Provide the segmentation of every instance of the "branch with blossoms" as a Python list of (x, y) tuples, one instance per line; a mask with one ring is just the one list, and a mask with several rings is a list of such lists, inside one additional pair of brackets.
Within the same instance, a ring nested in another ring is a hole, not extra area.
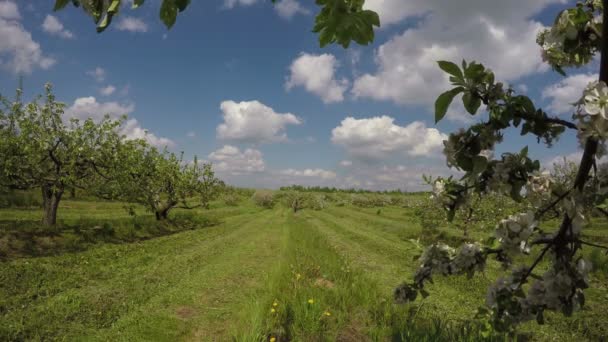
[[(594, 191), (585, 187), (597, 158), (605, 154), (608, 132), (608, 26), (603, 24), (608, 16), (602, 9), (608, 5), (608, 0), (587, 0), (561, 12), (551, 28), (540, 33), (537, 40), (541, 46), (543, 59), (562, 75), (565, 68), (582, 66), (590, 61), (596, 53), (601, 52), (600, 80), (588, 85), (575, 108), (574, 122), (556, 118), (535, 107), (531, 99), (504, 87), (502, 83), (495, 81), (494, 73), (479, 63), (462, 61), (461, 66), (445, 61), (438, 62), (441, 69), (447, 73), (454, 88), (440, 95), (435, 104), (435, 118), (437, 122), (443, 118), (455, 97), (461, 94), (464, 108), (474, 116), (484, 104), (489, 119), (450, 135), (444, 143), (444, 152), (448, 165), (466, 173), (461, 179), (447, 178), (427, 179), (433, 186), (433, 197), (448, 213), (448, 219), (452, 220), (457, 209), (466, 205), (471, 194), (500, 194), (518, 201), (526, 199), (530, 210), (502, 219), (496, 226), (494, 236), (483, 242), (467, 242), (456, 249), (440, 242), (427, 247), (418, 259), (420, 264), (412, 282), (403, 284), (395, 290), (395, 300), (402, 304), (429, 295), (424, 286), (435, 275), (452, 275), (465, 274), (470, 277), (484, 269), (489, 255), (494, 255), (508, 274), (497, 280), (489, 290), (485, 306), (479, 310), (478, 316), (488, 319), (496, 331), (511, 331), (520, 323), (535, 319), (541, 325), (544, 321), (544, 311), (551, 310), (570, 315), (585, 304), (584, 290), (589, 286), (588, 275), (591, 265), (581, 257), (579, 252), (582, 247), (607, 248), (601, 245), (581, 240), (580, 236), (586, 219), (584, 207), (586, 191)], [(504, 129), (520, 128), (522, 135), (531, 134), (549, 147), (568, 129), (574, 129), (584, 150), (573, 186), (565, 190), (557, 186), (550, 174), (541, 172), (539, 161), (529, 159), (527, 147), (516, 153), (504, 153), (499, 160), (491, 160), (486, 156), (502, 141)], [(544, 215), (552, 209), (564, 217), (554, 232), (546, 233), (538, 226)], [(533, 246), (543, 246), (530, 265), (513, 265), (516, 256), (530, 254)], [(548, 258), (550, 264), (541, 276), (533, 272)]]

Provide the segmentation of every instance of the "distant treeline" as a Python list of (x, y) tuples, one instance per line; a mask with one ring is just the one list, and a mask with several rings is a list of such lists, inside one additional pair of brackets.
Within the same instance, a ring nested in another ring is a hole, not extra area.
[(344, 189), (332, 187), (324, 187), (316, 186), (308, 187), (300, 185), (292, 185), (290, 186), (280, 187), (280, 191), (290, 191), (313, 192), (336, 193), (358, 193), (362, 194), (364, 193), (387, 194), (393, 195), (400, 194), (421, 194), (429, 191), (425, 191), (411, 192), (399, 189), (392, 190), (376, 191), (369, 190), (365, 189), (361, 189), (351, 188)]

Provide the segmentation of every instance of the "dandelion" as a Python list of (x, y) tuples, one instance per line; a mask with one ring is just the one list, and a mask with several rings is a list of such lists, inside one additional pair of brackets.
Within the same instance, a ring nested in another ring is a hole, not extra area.
[(301, 278), (301, 274), (300, 273), (296, 273), (296, 280), (299, 280)]
[(273, 307), (277, 307), (278, 306), (278, 302), (275, 300), (272, 305)]
[(327, 311), (324, 311), (323, 315), (326, 316), (331, 316), (331, 313), (330, 312), (326, 310)]
[(271, 313), (276, 313), (276, 309), (275, 308), (271, 308), (270, 312), (271, 310)]
[(308, 299), (308, 302), (307, 300), (308, 304), (314, 304), (314, 299), (310, 298), (312, 299)]
[(276, 342), (277, 338), (276, 340), (276, 337), (270, 337), (269, 342)]

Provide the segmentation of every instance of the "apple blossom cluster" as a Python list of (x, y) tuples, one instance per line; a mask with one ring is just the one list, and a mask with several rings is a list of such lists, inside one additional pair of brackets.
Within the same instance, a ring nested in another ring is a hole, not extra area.
[(522, 266), (515, 268), (509, 277), (501, 277), (490, 287), (486, 299), (486, 305), (492, 312), (491, 318), (496, 327), (505, 329), (512, 325), (535, 319), (542, 324), (544, 320), (543, 315), (545, 310), (561, 311), (567, 315), (580, 309), (584, 303), (584, 295), (583, 290), (589, 286), (588, 275), (591, 269), (591, 264), (583, 259), (579, 259), (576, 264), (572, 263), (559, 264), (549, 268), (546, 272), (529, 286), (527, 293), (523, 291), (522, 286), (526, 281), (527, 276), (530, 272), (529, 268)]
[(582, 194), (576, 192), (573, 196), (569, 196), (569, 197), (560, 202), (560, 206), (570, 219), (571, 223), (571, 233), (575, 235), (579, 235), (585, 222), (585, 217), (583, 213), (584, 209), (582, 204)]
[(532, 212), (510, 215), (508, 218), (500, 221), (496, 228), (495, 234), (503, 251), (510, 254), (513, 254), (517, 252), (529, 252), (529, 247), (528, 240), (538, 225), (534, 215)]
[(577, 4), (577, 7), (565, 10), (560, 14), (552, 27), (539, 33), (537, 41), (541, 48), (541, 55), (544, 61), (551, 65), (558, 72), (563, 73), (563, 67), (578, 67), (587, 64), (596, 52), (600, 49), (601, 35), (601, 16), (596, 14), (602, 13), (603, 9), (602, 2), (597, 0), (588, 0)]
[(526, 198), (530, 203), (530, 204), (536, 208), (541, 208), (543, 204), (549, 203), (552, 197), (552, 188), (555, 182), (548, 171), (542, 172), (537, 172), (529, 176), (528, 181), (526, 185)]
[(578, 137), (580, 142), (583, 143), (589, 138), (594, 138), (601, 142), (597, 154), (600, 157), (606, 154), (606, 147), (604, 142), (608, 139), (608, 87), (605, 82), (596, 82), (590, 83), (584, 91), (582, 99), (578, 103), (579, 107), (578, 122)]

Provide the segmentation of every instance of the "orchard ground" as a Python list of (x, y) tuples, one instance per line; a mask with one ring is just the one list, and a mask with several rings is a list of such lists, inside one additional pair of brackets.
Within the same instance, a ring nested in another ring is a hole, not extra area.
[[(483, 323), (475, 320), (475, 310), (484, 303), (486, 290), (501, 271), (493, 260), (485, 273), (472, 277), (435, 278), (428, 297), (407, 305), (394, 305), (391, 294), (397, 285), (410, 279), (417, 265), (414, 258), (421, 253), (414, 241), (440, 240), (455, 246), (464, 239), (462, 231), (445, 223), (428, 231), (418, 213), (428, 194), (405, 195), (399, 204), (363, 207), (341, 202), (330, 202), (321, 210), (304, 209), (296, 212), (280, 204), (268, 209), (258, 206), (243, 196), (237, 205), (228, 206), (222, 201), (213, 202), (210, 210), (172, 211), (169, 222), (158, 222), (141, 208), (136, 209), (137, 217), (129, 216), (122, 203), (87, 200), (66, 200), (61, 203), (58, 228), (44, 230), (37, 224), (42, 214), (40, 209), (0, 209), (0, 340), (146, 341), (290, 341), (481, 340), (485, 337)], [(585, 308), (571, 317), (549, 314), (544, 325), (525, 323), (519, 331), (519, 340), (597, 341), (608, 337), (608, 257), (585, 248), (584, 252), (595, 264)], [(584, 234), (591, 241), (608, 243), (608, 221), (598, 217), (585, 227)], [(470, 229), (468, 241), (489, 236), (492, 227)], [(549, 220), (544, 226), (557, 226)]]

